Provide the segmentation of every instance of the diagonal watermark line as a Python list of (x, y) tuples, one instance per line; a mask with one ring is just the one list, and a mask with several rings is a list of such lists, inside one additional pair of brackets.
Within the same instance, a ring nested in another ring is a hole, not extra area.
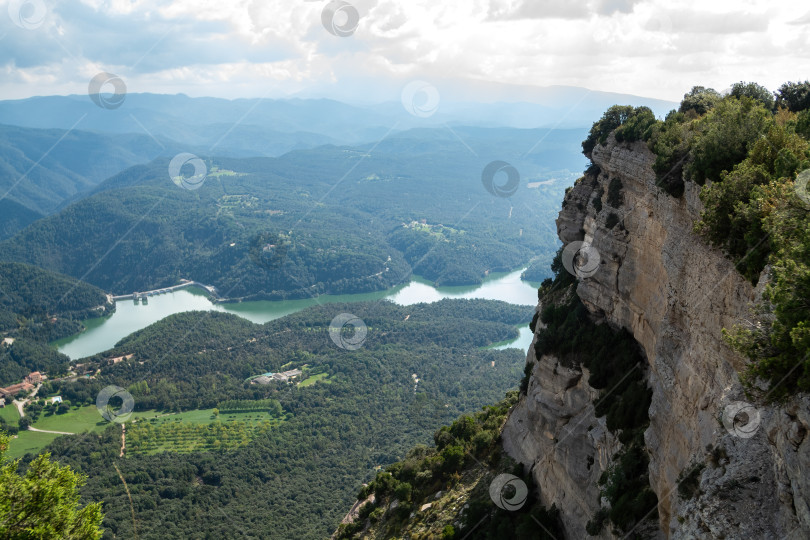
[(52, 35), (48, 36), (55, 40), (65, 53), (69, 56), (78, 64), (80, 63), (79, 59), (68, 50), (63, 44), (55, 35), (51, 34)]
[[(396, 128), (400, 124), (397, 121), (369, 150), (365, 152), (361, 158), (316, 202), (321, 203), (368, 157), (372, 155), (371, 154)], [(313, 205), (293, 226), (291, 230), (294, 230), (318, 205)]]
[(13, 302), (13, 300), (1, 287), (0, 290), (0, 294), (6, 298), (11, 302)]
[(264, 101), (269, 94), (269, 90), (265, 95), (255, 101), (255, 103), (217, 140), (207, 151), (211, 152), (235, 129)]
[(769, 395), (778, 387), (787, 380), (787, 379), (793, 372), (804, 364), (810, 357), (810, 351), (798, 362), (774, 385), (772, 385), (768, 392), (762, 397), (765, 401)]
[(134, 68), (150, 54), (157, 46), (157, 45), (161, 43), (165, 37), (175, 29), (174, 27), (170, 27), (164, 34), (164, 35), (157, 40), (135, 63), (130, 66), (130, 71), (134, 70)]
[[(598, 405), (608, 398), (622, 383), (625, 379), (631, 375), (640, 365), (636, 364), (606, 393), (600, 396), (598, 400), (593, 404), (589, 404), (594, 411)], [(577, 427), (582, 424), (587, 417), (585, 415), (572, 427), (570, 429), (566, 423), (566, 434), (554, 443), (554, 447), (559, 445), (571, 435), (572, 435)], [(584, 411), (586, 407), (581, 410)]]
[(61, 304), (67, 297), (80, 283), (84, 283), (86, 278), (130, 233), (152, 212), (157, 205), (164, 201), (166, 197), (166, 194), (163, 196), (144, 213), (139, 218), (124, 234), (124, 235), (117, 239), (109, 249), (95, 262), (59, 300), (56, 305)]
[(444, 126), (463, 144), (471, 153), (477, 157), (479, 157), (477, 153), (459, 136), (457, 132), (450, 127), (449, 124), (445, 123)]
[[(798, 529), (802, 529), (802, 525), (800, 524), (793, 529), (783, 537), (782, 536), (781, 540), (787, 540), (796, 532), (800, 530)], [(802, 536), (801, 535), (796, 538), (802, 538)]]
[[(171, 349), (163, 355), (157, 362), (151, 365), (154, 366), (161, 362), (170, 354), (174, 351), (179, 344), (185, 342), (189, 335), (195, 330), (206, 320), (212, 316), (214, 310), (206, 312), (204, 316), (199, 319), (196, 324), (191, 327), (178, 341), (174, 343)], [(335, 189), (359, 164), (366, 157), (393, 131), (397, 124), (395, 124), (374, 146), (368, 153), (364, 154), (363, 158), (357, 163), (331, 188), (327, 194), (322, 197), (319, 202), (326, 198), (331, 191)], [(245, 277), (243, 276), (225, 293), (225, 297), (227, 297), (241, 284)], [(317, 299), (317, 295), (308, 291), (296, 278), (293, 278), (308, 294), (317, 301), (318, 305), (322, 303)], [(123, 238), (123, 236), (109, 251), (100, 259), (93, 266), (85, 275), (89, 274), (103, 259)], [(310, 213), (313, 212), (311, 208), (295, 225), (292, 230)], [(241, 118), (243, 118), (262, 100), (260, 100)], [(141, 221), (139, 220), (124, 236), (130, 232)], [(166, 194), (164, 197), (150, 209), (148, 213), (160, 202), (165, 199)], [(146, 375), (153, 374), (152, 369)], [(145, 214), (141, 219), (147, 215)]]
[[(707, 300), (709, 300), (714, 292), (722, 283), (736, 272), (736, 264), (722, 278), (717, 281), (709, 292), (703, 295), (697, 305), (700, 305)], [(623, 222), (625, 218), (632, 214), (636, 210), (636, 206), (631, 206), (627, 203), (623, 203), (624, 210), (614, 209), (620, 212), (619, 224)], [(748, 257), (770, 236), (766, 234), (758, 241), (756, 245), (749, 249), (745, 256), (740, 260), (744, 260)], [(676, 163), (664, 177), (668, 176), (677, 170), (678, 166), (688, 158), (688, 153)], [(688, 238), (694, 238), (694, 233), (687, 231), (687, 234), (681, 236), (676, 248), (680, 247)], [(680, 365), (684, 365), (691, 372), (693, 376), (697, 376), (695, 369), (687, 362), (679, 362)], [(652, 370), (660, 377), (661, 375), (655, 366), (648, 362)], [(708, 388), (709, 381), (698, 377), (703, 384), (704, 388)], [(588, 197), (590, 200), (590, 193)]]
[[(179, 344), (185, 342), (189, 335), (200, 326), (203, 322), (211, 317), (213, 313), (213, 310), (208, 312), (202, 317), (178, 340), (174, 343), (171, 349), (164, 354), (162, 356), (159, 360), (151, 365), (154, 366), (161, 362), (175, 350)], [(117, 241), (115, 245), (110, 248), (101, 259), (99, 259), (83, 277), (82, 279), (92, 271), (104, 258), (111, 251), (121, 242), (125, 236), (134, 229), (147, 214), (151, 212), (158, 203), (165, 199), (165, 194), (147, 213), (142, 216), (138, 223), (135, 224), (122, 238)], [(323, 200), (330, 192), (336, 188), (339, 183), (343, 181), (359, 164), (362, 160), (362, 159), (352, 167), (329, 191), (321, 200)], [(371, 151), (383, 141), (393, 130), (397, 124), (390, 129), (382, 139), (380, 139), (368, 153), (364, 154), (363, 159), (369, 155)], [(242, 277), (225, 293), (226, 297), (241, 284), (245, 277)], [(306, 292), (317, 301), (317, 297), (318, 296), (308, 291)], [(145, 376), (152, 374), (154, 370), (150, 370)], [(304, 218), (301, 218), (296, 225), (301, 222)], [(312, 210), (311, 208), (307, 213), (307, 216)], [(295, 281), (301, 285), (303, 285), (296, 279)], [(322, 305), (319, 300), (317, 305)]]
[[(658, 508), (661, 503), (660, 500), (667, 500), (677, 489), (682, 482), (690, 475), (686, 474), (680, 482), (676, 481), (674, 487), (667, 492), (663, 498), (659, 498), (658, 504), (639, 519), (636, 523), (622, 538), (626, 539), (630, 538), (632, 533), (641, 525), (647, 521), (653, 513), (658, 511)], [(690, 469), (690, 473), (698, 468), (702, 464), (697, 464)]]
[(555, 540), (558, 540), (556, 536), (550, 531), (538, 520), (534, 517), (534, 515), (529, 514), (530, 516), (545, 533)]
[(0, 197), (0, 201), (4, 200), (8, 195), (20, 182), (47, 157), (75, 128), (87, 115), (85, 112), (67, 131), (65, 131), (62, 135), (28, 170)]
[(485, 516), (474, 525), (470, 531), (469, 530), (467, 534), (460, 540), (466, 540), (481, 524), (489, 518), (489, 516)]
[(140, 126), (142, 130), (158, 144), (161, 148), (165, 150), (165, 146), (157, 139), (154, 136), (134, 115), (130, 113), (129, 116)]
[(230, 523), (235, 525), (238, 529), (238, 530), (242, 537), (248, 536), (247, 535), (241, 523), (237, 523), (234, 516), (229, 516), (224, 510), (221, 506), (216, 507)]
[(534, 151), (535, 148), (542, 143), (549, 134), (556, 130), (559, 125), (575, 110), (576, 110), (582, 101), (584, 101), (586, 97), (592, 93), (592, 90), (588, 90), (588, 91), (584, 93), (580, 99), (571, 107), (566, 112), (535, 144), (521, 157), (525, 157), (524, 158)]

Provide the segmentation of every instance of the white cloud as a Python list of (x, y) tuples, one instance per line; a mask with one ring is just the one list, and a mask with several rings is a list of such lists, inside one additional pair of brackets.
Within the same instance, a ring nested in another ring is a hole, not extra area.
[[(53, 93), (83, 93), (91, 75), (103, 69), (123, 76), (131, 91), (180, 92), (238, 97), (295, 93), (350, 95), (396, 99), (394, 90), (410, 79), (454, 81), (490, 81), (533, 86), (572, 85), (676, 100), (695, 83), (724, 89), (737, 80), (755, 80), (771, 88), (807, 74), (810, 45), (804, 26), (810, 18), (803, 6), (757, 0), (672, 2), (660, 0), (590, 0), (579, 2), (524, 0), (458, 0), (446, 3), (429, 0), (351, 0), (362, 18), (353, 36), (341, 38), (328, 33), (321, 24), (321, 12), (326, 2), (266, 0), (176, 0), (65, 0), (51, 5), (44, 24), (28, 31), (5, 20), (0, 27), (0, 63), (4, 76), (0, 84), (0, 98)], [(7, 0), (0, 6), (0, 15), (7, 13)]]

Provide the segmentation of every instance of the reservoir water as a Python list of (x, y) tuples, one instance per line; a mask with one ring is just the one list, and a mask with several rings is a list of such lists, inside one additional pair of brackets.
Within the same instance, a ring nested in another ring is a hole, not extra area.
[[(523, 305), (535, 305), (537, 300), (537, 285), (520, 280), (521, 270), (490, 275), (479, 286), (437, 287), (424, 280), (415, 277), (408, 283), (392, 289), (371, 293), (343, 295), (324, 295), (309, 299), (273, 301), (258, 301), (224, 304), (212, 303), (204, 291), (196, 288), (182, 289), (149, 298), (148, 304), (135, 304), (133, 300), (117, 301), (116, 312), (109, 317), (92, 319), (83, 322), (87, 331), (55, 342), (58, 350), (73, 359), (83, 358), (112, 348), (117, 342), (134, 332), (175, 313), (198, 310), (213, 310), (231, 313), (260, 324), (288, 315), (318, 304), (369, 301), (386, 299), (401, 305), (438, 301), (444, 298), (479, 298), (497, 300)], [(496, 348), (516, 347), (526, 351), (531, 341), (532, 335), (526, 324), (520, 327), (520, 336), (514, 341), (498, 344)]]

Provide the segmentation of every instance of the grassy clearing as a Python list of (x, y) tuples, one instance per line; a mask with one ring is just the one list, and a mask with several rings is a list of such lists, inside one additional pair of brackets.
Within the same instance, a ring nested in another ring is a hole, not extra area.
[(108, 423), (100, 414), (95, 406), (85, 406), (77, 409), (72, 407), (69, 412), (62, 414), (54, 414), (47, 416), (43, 413), (32, 427), (43, 430), (61, 431), (73, 433), (79, 433), (87, 431), (96, 432), (104, 431)]
[(8, 403), (4, 408), (0, 408), (0, 418), (3, 418), (7, 423), (11, 424), (16, 425), (19, 419), (19, 414), (16, 408), (12, 403)]
[(26, 431), (20, 431), (16, 437), (11, 439), (8, 450), (5, 456), (8, 461), (22, 457), (28, 452), (37, 453), (60, 435), (55, 434)]
[(302, 387), (310, 386), (314, 384), (319, 381), (329, 385), (333, 381), (327, 380), (328, 374), (326, 373), (318, 373), (320, 374), (313, 375), (302, 381), (297, 386)]

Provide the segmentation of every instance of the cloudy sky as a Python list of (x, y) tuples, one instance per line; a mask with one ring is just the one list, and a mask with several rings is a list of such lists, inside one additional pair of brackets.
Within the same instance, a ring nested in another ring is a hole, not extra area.
[(504, 99), (491, 83), (526, 86), (571, 85), (677, 101), (695, 83), (723, 90), (738, 80), (757, 81), (773, 90), (784, 81), (810, 78), (810, 8), (806, 2), (625, 0), (555, 1), (543, 0), (353, 0), (346, 2), (293, 0), (4, 0), (0, 13), (0, 100), (38, 95), (87, 93), (88, 80), (101, 71), (113, 73), (125, 80), (128, 91), (235, 97), (331, 96), (352, 101), (396, 99), (402, 86), (415, 79), (480, 91), (479, 99)]

